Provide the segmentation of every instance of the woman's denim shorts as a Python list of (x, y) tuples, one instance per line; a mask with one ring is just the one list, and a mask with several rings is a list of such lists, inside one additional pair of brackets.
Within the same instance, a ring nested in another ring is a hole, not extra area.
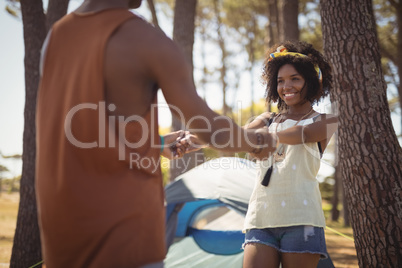
[(292, 226), (288, 227), (282, 227), (259, 229), (251, 229), (246, 232), (245, 237), (245, 241), (243, 245), (243, 249), (248, 243), (260, 243), (274, 248), (283, 253), (303, 253), (320, 254), (322, 259), (324, 259), (328, 257), (325, 240), (324, 229), (320, 227), (306, 226)]

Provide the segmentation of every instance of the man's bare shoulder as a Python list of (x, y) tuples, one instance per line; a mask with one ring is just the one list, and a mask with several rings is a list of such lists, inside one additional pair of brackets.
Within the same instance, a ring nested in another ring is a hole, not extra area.
[(115, 42), (119, 42), (121, 46), (130, 48), (131, 50), (136, 47), (143, 47), (149, 49), (153, 47), (158, 48), (167, 46), (169, 47), (173, 46), (172, 40), (165, 35), (162, 31), (154, 27), (149, 23), (141, 18), (137, 17), (132, 17), (134, 18), (128, 20), (119, 27), (111, 37), (109, 41)]

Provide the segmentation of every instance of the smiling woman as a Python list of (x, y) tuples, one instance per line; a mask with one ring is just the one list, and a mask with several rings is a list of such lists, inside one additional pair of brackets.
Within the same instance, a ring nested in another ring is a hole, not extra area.
[(267, 101), (278, 102), (278, 106), (281, 110), (290, 107), (280, 98), (278, 90), (284, 87), (283, 81), (280, 77), (279, 69), (285, 65), (290, 64), (294, 67), (293, 74), (297, 74), (305, 80), (307, 89), (304, 98), (313, 104), (317, 103), (320, 99), (328, 95), (332, 80), (331, 68), (329, 64), (322, 54), (313, 48), (312, 45), (304, 42), (292, 43), (288, 42), (281, 46), (272, 48), (264, 66), (263, 75), (266, 85)]
[(337, 129), (337, 118), (333, 115), (321, 114), (313, 110), (313, 105), (329, 93), (332, 79), (330, 66), (322, 55), (309, 44), (302, 42), (286, 42), (281, 45), (273, 47), (265, 63), (263, 77), (266, 82), (267, 102), (278, 102), (279, 114), (264, 113), (246, 127), (255, 128), (266, 126), (269, 132), (275, 133), (279, 140), (276, 151), (265, 159), (259, 162), (260, 170), (250, 201), (245, 221), (244, 267), (279, 267), (280, 261), (283, 267), (316, 267), (319, 259), (328, 257), (324, 233), (325, 221), (321, 204), (321, 197), (316, 177), (320, 166), (320, 158), (330, 138)]
[(297, 71), (292, 64), (286, 64), (279, 69), (278, 76), (278, 93), (281, 99), (283, 99), (288, 107), (293, 107), (298, 103), (303, 103), (305, 99), (307, 93), (305, 80)]

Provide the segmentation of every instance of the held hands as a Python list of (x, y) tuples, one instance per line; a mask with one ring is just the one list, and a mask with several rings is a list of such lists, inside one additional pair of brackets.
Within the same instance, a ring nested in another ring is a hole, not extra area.
[[(199, 150), (208, 146), (205, 144), (196, 136), (187, 131), (179, 130), (181, 131), (172, 132), (164, 136), (165, 144), (161, 155), (169, 159), (175, 159), (180, 158), (184, 156), (184, 154)], [(269, 133), (267, 127), (256, 129), (253, 136), (255, 137), (253, 144), (254, 144), (253, 149), (250, 153), (253, 157), (260, 160), (264, 160), (270, 157), (275, 151), (278, 145), (279, 141), (278, 137), (274, 133)]]
[(259, 160), (265, 160), (269, 158), (275, 151), (279, 143), (279, 140), (276, 134), (267, 132), (269, 131), (267, 127), (263, 127), (256, 130), (255, 133), (257, 135), (256, 144), (257, 147), (254, 148), (252, 152), (249, 153), (251, 156)]
[(181, 131), (172, 132), (164, 136), (165, 142), (164, 148), (161, 155), (169, 159), (175, 159), (183, 157), (185, 153), (188, 153), (199, 150), (206, 147), (198, 138), (198, 137), (194, 135), (187, 131), (179, 130)]

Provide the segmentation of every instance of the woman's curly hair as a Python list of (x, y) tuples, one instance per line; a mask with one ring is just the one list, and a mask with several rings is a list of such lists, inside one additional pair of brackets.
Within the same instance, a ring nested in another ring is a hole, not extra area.
[[(279, 69), (286, 64), (292, 64), (299, 74), (305, 79), (306, 83), (307, 93), (305, 98), (313, 104), (318, 102), (322, 98), (329, 94), (332, 84), (332, 79), (331, 68), (325, 57), (310, 44), (305, 42), (299, 41), (293, 42), (287, 41), (281, 44), (273, 46), (268, 52), (267, 57), (264, 63), (262, 77), (266, 85), (266, 98), (267, 102), (278, 102), (278, 109), (281, 110), (287, 109), (287, 105), (285, 103), (279, 96), (277, 89), (277, 78)], [(305, 55), (309, 57), (297, 57), (289, 55), (276, 57), (269, 61), (269, 55), (275, 52), (279, 46), (283, 46), (290, 52), (296, 52)], [(313, 65), (318, 65), (322, 74), (322, 86), (321, 84), (316, 71)]]

